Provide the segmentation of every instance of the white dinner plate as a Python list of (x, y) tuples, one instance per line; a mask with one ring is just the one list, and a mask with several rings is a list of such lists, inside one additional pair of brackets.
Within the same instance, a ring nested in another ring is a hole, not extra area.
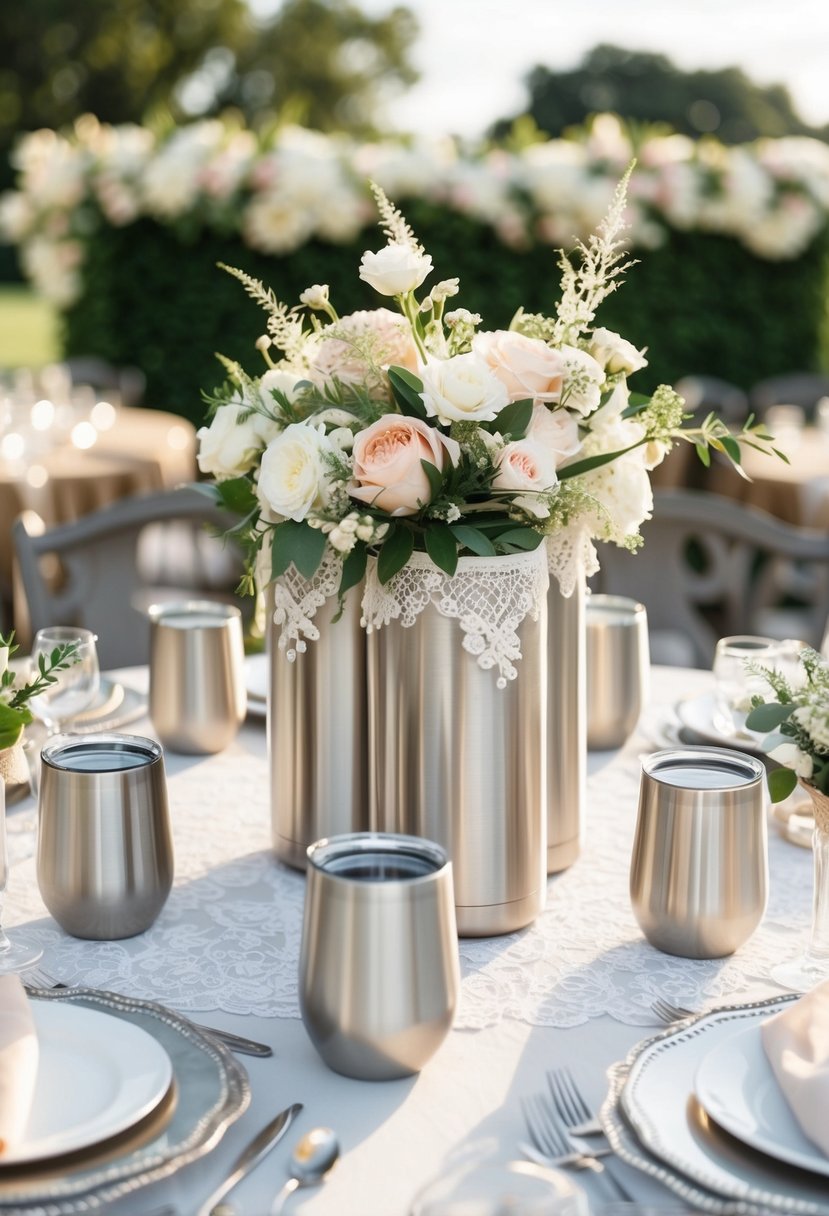
[(755, 732), (747, 732), (734, 735), (722, 732), (715, 726), (715, 695), (712, 691), (679, 701), (674, 708), (683, 726), (707, 742), (716, 746), (727, 747), (762, 756), (762, 740), (764, 736)]
[(40, 1052), (34, 1100), (24, 1141), (2, 1154), (3, 1167), (40, 1161), (94, 1146), (131, 1128), (157, 1108), (169, 1090), (173, 1074), (171, 1060), (166, 1050), (148, 1033), (134, 1024), (99, 1011), (76, 1005), (32, 1001), (31, 1007), (36, 1027)]
[(697, 1070), (694, 1088), (699, 1103), (721, 1127), (752, 1148), (792, 1165), (829, 1176), (829, 1158), (804, 1135), (793, 1115), (778, 1084), (763, 1047), (759, 1025), (754, 1025), (734, 1035), (709, 1052)]
[(264, 654), (248, 655), (245, 660), (245, 683), (247, 695), (247, 708), (249, 715), (265, 717), (266, 712), (266, 703), (269, 674), (268, 656)]

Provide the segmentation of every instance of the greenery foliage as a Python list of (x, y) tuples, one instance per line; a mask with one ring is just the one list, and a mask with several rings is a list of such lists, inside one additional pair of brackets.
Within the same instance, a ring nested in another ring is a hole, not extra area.
[[(200, 226), (165, 227), (145, 219), (121, 229), (100, 225), (86, 255), (83, 296), (65, 314), (64, 342), (66, 354), (97, 354), (115, 363), (139, 365), (148, 377), (147, 402), (200, 421), (205, 413), (200, 391), (222, 382), (225, 373), (213, 355), (217, 351), (246, 365), (252, 360), (252, 336), (265, 328), (257, 308), (215, 264), (220, 261), (239, 267), (271, 285), (281, 299), (294, 299), (311, 283), (328, 283), (343, 312), (374, 306), (372, 291), (355, 274), (363, 247), (378, 240), (368, 235), (347, 246), (312, 241), (287, 257), (269, 257), (246, 248), (238, 237), (221, 237)], [(649, 347), (649, 366), (636, 374), (633, 387), (645, 393), (688, 374), (716, 375), (746, 389), (762, 378), (789, 369), (818, 369), (825, 359), (829, 242), (825, 234), (797, 259), (775, 262), (758, 259), (735, 241), (713, 234), (672, 231), (663, 247), (643, 253), (623, 288), (602, 304), (602, 324), (623, 333), (636, 345)], [(530, 312), (550, 312), (556, 302), (559, 280), (555, 251), (546, 246), (521, 252), (502, 247), (491, 228), (428, 203), (412, 200), (406, 205), (410, 220), (434, 259), (434, 281), (452, 274), (461, 278), (460, 306), (486, 314), (489, 327), (506, 326), (519, 306)]]

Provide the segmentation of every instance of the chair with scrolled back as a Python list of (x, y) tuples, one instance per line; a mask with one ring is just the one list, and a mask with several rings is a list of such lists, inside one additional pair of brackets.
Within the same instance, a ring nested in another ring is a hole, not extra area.
[[(206, 559), (201, 540), (208, 525), (215, 533), (225, 531), (238, 520), (193, 487), (126, 499), (65, 525), (41, 532), (22, 516), (12, 526), (21, 584), (25, 593), (32, 632), (49, 625), (72, 624), (88, 628), (97, 634), (101, 666), (108, 668), (147, 663), (149, 653), (149, 628), (145, 609), (154, 598), (214, 598), (234, 600), (232, 589), (237, 584), (240, 567), (239, 555), (214, 537)], [(152, 540), (149, 562), (145, 541)]]
[(647, 608), (654, 661), (710, 668), (718, 638), (738, 633), (796, 637), (818, 647), (829, 612), (829, 535), (824, 531), (794, 527), (759, 510), (707, 492), (688, 490), (656, 490), (653, 517), (641, 527), (645, 546), (634, 555), (609, 544), (600, 546), (601, 572), (596, 589), (639, 599)]

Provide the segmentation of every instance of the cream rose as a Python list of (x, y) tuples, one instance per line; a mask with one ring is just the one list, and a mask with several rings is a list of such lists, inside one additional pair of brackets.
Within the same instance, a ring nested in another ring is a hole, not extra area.
[(634, 345), (613, 331), (603, 328), (595, 328), (587, 349), (589, 354), (610, 374), (630, 374), (646, 366), (647, 362), (643, 352), (638, 350)]
[(479, 333), (473, 338), (472, 351), (483, 359), (505, 386), (511, 401), (529, 398), (538, 401), (557, 401), (560, 395), (565, 367), (561, 354), (542, 341), (515, 332), (499, 330)]
[(267, 441), (267, 436), (262, 434), (260, 424), (269, 421), (253, 412), (242, 422), (240, 417), (248, 409), (239, 401), (219, 406), (208, 426), (199, 429), (196, 436), (199, 442), (198, 463), (201, 472), (222, 479), (232, 478), (246, 473), (255, 465), (259, 452)]
[(540, 443), (528, 437), (508, 444), (502, 449), (495, 461), (497, 471), (492, 483), (493, 489), (511, 491), (534, 491), (534, 494), (520, 494), (513, 501), (529, 513), (544, 519), (549, 513), (548, 506), (536, 495), (554, 487), (558, 481), (554, 454)]
[(391, 242), (377, 252), (367, 251), (362, 254), (359, 276), (380, 294), (386, 296), (401, 296), (420, 286), (432, 269), (432, 260), (430, 255), (418, 252), (413, 246), (396, 242)]
[(354, 461), (353, 479), (348, 488), (352, 497), (375, 506), (393, 516), (413, 515), (431, 500), (432, 495), (430, 483), (421, 463), (423, 459), (441, 471), (446, 467), (447, 460), (456, 463), (461, 455), (458, 444), (421, 420), (397, 415), (385, 415), (355, 438), (353, 451)]
[(581, 446), (578, 424), (573, 416), (564, 409), (551, 410), (544, 404), (536, 402), (533, 408), (533, 413), (526, 437), (554, 455), (556, 465), (576, 454)]
[(490, 370), (486, 363), (472, 352), (444, 360), (436, 360), (426, 365), (422, 371), (423, 391), (420, 395), (429, 416), (435, 416), (445, 425), (458, 421), (473, 421), (480, 422), (494, 420), (509, 400), (505, 386)]
[(269, 443), (262, 456), (257, 486), (257, 495), (264, 510), (270, 515), (298, 521), (304, 520), (313, 508), (325, 506), (328, 496), (328, 478), (324, 457), (332, 448), (322, 429), (317, 429), (305, 423), (293, 423)]
[(279, 368), (272, 368), (265, 372), (259, 380), (259, 389), (262, 400), (266, 407), (272, 409), (275, 403), (272, 390), (279, 390), (290, 402), (294, 401), (297, 395), (297, 387), (302, 381), (301, 377)]
[(771, 750), (768, 754), (770, 758), (785, 766), (794, 770), (797, 776), (807, 781), (812, 777), (814, 765), (812, 757), (798, 748), (796, 744), (787, 742), (779, 745)]

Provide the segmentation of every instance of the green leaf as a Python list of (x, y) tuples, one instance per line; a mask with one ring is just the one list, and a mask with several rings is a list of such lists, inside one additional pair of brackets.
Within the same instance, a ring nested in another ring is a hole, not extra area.
[(514, 439), (519, 439), (525, 436), (531, 420), (533, 411), (533, 399), (523, 399), (510, 403), (501, 410), (494, 421), (489, 424), (489, 429), (497, 431), (505, 438)]
[(13, 746), (18, 741), (25, 725), (32, 721), (31, 712), (26, 708), (14, 709), (0, 701), (0, 750)]
[(361, 582), (365, 574), (367, 562), (367, 547), (359, 541), (345, 558), (343, 562), (342, 574), (339, 589), (339, 597), (343, 596), (353, 587)]
[(651, 402), (651, 398), (645, 394), (639, 393), (630, 393), (627, 406), (622, 412), (621, 417), (625, 419), (636, 416), (649, 406)]
[(463, 524), (450, 525), (450, 530), (463, 547), (478, 556), (493, 556), (497, 553), (495, 547), (486, 535), (477, 528)]
[(216, 489), (220, 502), (230, 510), (242, 514), (247, 514), (257, 507), (257, 499), (251, 482), (247, 477), (243, 476), (218, 483)]
[(381, 584), (386, 584), (405, 566), (412, 554), (414, 545), (414, 538), (410, 529), (402, 525), (397, 525), (392, 529), (384, 540), (378, 560), (378, 577)]
[(426, 551), (434, 563), (450, 577), (454, 575), (458, 565), (458, 550), (456, 537), (448, 526), (442, 523), (434, 523), (429, 525), (425, 533), (425, 539)]
[(776, 448), (772, 448), (772, 452), (779, 458), (785, 462), (786, 464), (790, 464), (790, 460), (788, 456), (782, 451)]
[(326, 545), (326, 536), (321, 530), (311, 528), (306, 522), (286, 521), (274, 528), (272, 547), (272, 577), (276, 578), (285, 572), (292, 563), (305, 579), (310, 580), (318, 568)]
[(711, 464), (711, 460), (710, 453), (707, 446), (703, 443), (696, 443), (695, 448), (699, 459), (706, 468), (709, 468)]
[(430, 497), (429, 501), (431, 502), (439, 497), (444, 483), (444, 475), (440, 472), (435, 465), (426, 460), (421, 458), (421, 465), (428, 478), (430, 486)]
[(746, 718), (745, 724), (748, 729), (766, 733), (775, 730), (792, 715), (794, 707), (793, 703), (784, 705), (776, 702), (770, 702), (756, 706), (750, 710)]
[(562, 467), (558, 469), (559, 480), (565, 480), (580, 475), (614, 461), (623, 455), (641, 445), (637, 443), (626, 448), (611, 452), (607, 452), (583, 459)]
[(402, 413), (407, 416), (413, 416), (423, 421), (427, 421), (427, 412), (419, 394), (423, 391), (422, 382), (414, 375), (406, 369), (398, 366), (393, 366), (388, 369), (388, 374), (395, 400)]
[(741, 453), (739, 444), (732, 436), (723, 436), (722, 443), (724, 450), (734, 463), (738, 465), (741, 463)]
[(771, 802), (776, 803), (782, 801), (792, 793), (797, 784), (797, 776), (793, 770), (785, 767), (779, 767), (770, 772), (768, 776), (768, 785)]
[(496, 544), (508, 544), (519, 550), (533, 551), (541, 544), (543, 537), (540, 533), (531, 528), (513, 528), (501, 534), (495, 538)]

